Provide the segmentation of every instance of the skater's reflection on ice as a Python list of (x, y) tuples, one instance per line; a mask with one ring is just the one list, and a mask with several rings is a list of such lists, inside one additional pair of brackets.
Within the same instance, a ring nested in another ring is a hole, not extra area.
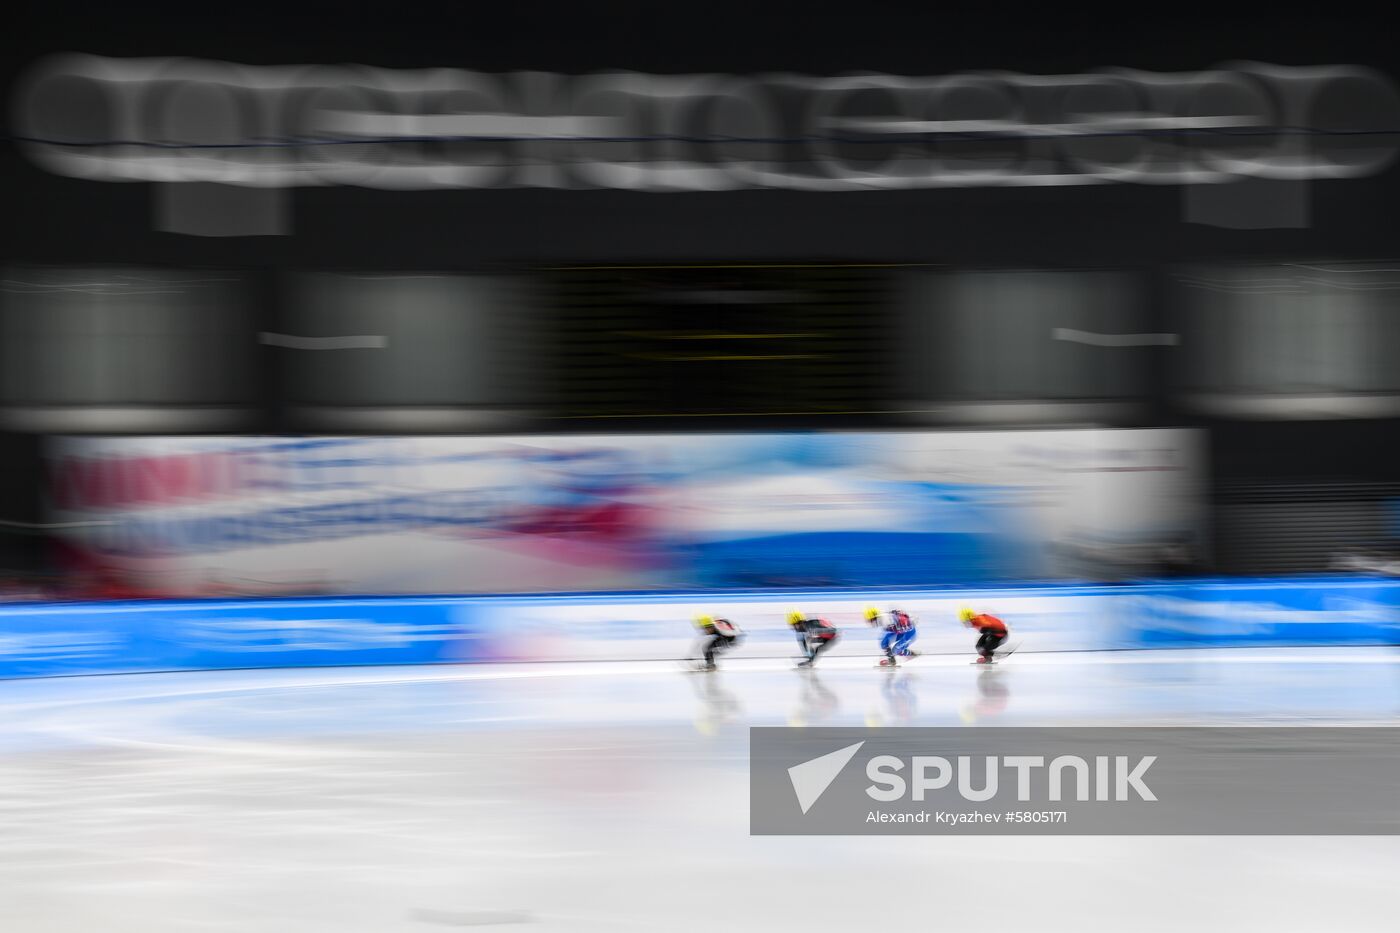
[(736, 694), (725, 687), (722, 675), (715, 671), (689, 678), (695, 690), (697, 704), (694, 722), (696, 730), (703, 735), (715, 735), (725, 726), (741, 721), (744, 715), (744, 709)]
[(840, 700), (838, 694), (824, 684), (814, 668), (808, 667), (800, 670), (796, 675), (800, 684), (797, 704), (789, 717), (789, 726), (806, 726), (823, 722), (835, 716), (840, 711)]
[(1011, 694), (1006, 678), (1007, 672), (999, 667), (986, 667), (979, 669), (976, 680), (976, 697), (959, 708), (959, 716), (965, 724), (972, 724), (996, 717), (1004, 713), (1010, 702)]
[(911, 723), (917, 716), (917, 677), (910, 671), (900, 669), (886, 674), (880, 689), (880, 705), (866, 715), (866, 725), (872, 727)]

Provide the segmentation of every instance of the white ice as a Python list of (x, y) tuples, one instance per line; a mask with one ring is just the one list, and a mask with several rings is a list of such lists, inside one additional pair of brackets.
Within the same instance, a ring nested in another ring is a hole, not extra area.
[(874, 658), (832, 658), (812, 675), (773, 661), (737, 661), (717, 675), (686, 674), (667, 663), (370, 668), (81, 678), (0, 682), (0, 929), (7, 933), (185, 933), (191, 931), (384, 933), (472, 927), (592, 931), (1128, 930), (1361, 931), (1400, 930), (1400, 840), (1390, 837), (752, 837), (748, 834), (747, 725), (1396, 724), (1400, 719), (1400, 660), (1388, 649), (1020, 654), (991, 671), (971, 666), (968, 657), (924, 657), (895, 673), (874, 669)]

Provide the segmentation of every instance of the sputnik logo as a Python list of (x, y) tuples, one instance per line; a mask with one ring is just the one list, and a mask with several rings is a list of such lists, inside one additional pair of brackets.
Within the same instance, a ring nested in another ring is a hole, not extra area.
[(804, 816), (834, 781), (855, 754), (864, 745), (862, 741), (788, 768), (788, 773), (802, 812)]

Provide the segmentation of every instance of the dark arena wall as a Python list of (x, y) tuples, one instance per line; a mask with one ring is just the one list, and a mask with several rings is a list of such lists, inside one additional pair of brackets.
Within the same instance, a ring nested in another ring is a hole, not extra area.
[(400, 10), (339, 4), (74, 11), (32, 4), (7, 35), (0, 75), (9, 103), (0, 167), (3, 194), (0, 419), (9, 562), (20, 569), (44, 565), (43, 439), (64, 434), (476, 434), (856, 428), (1193, 427), (1206, 431), (1213, 544), (1193, 567), (1255, 573), (1323, 569), (1391, 547), (1400, 379), (1391, 363), (1400, 347), (1400, 237), (1391, 208), (1400, 193), (1400, 75), (1384, 31), (1286, 13), (1196, 20), (1180, 9), (1034, 12), (868, 4), (853, 8), (698, 6), (686, 12), (624, 2), (604, 13), (567, 4)]

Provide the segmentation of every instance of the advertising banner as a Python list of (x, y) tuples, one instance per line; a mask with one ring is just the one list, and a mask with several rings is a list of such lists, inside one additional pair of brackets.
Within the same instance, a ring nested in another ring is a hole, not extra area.
[(457, 601), (425, 599), (290, 599), (186, 602), (146, 601), (0, 606), (0, 677), (48, 676), (201, 670), (412, 664), (503, 660), (474, 626), (472, 614)]
[(422, 597), (157, 600), (0, 605), (0, 677), (231, 669), (484, 662), (679, 661), (698, 657), (697, 615), (729, 618), (743, 635), (723, 657), (786, 663), (803, 656), (787, 613), (824, 619), (840, 631), (828, 656), (877, 658), (881, 631), (865, 622), (864, 608), (904, 610), (917, 628), (912, 647), (922, 654), (971, 656), (976, 635), (959, 623), (960, 609), (994, 613), (1010, 627), (1008, 647), (1021, 653), (1156, 649), (1400, 644), (1400, 580), (1341, 578), (1317, 581), (1257, 580), (1129, 585), (886, 590), (697, 591), (669, 594), (624, 594)]
[(1122, 646), (1136, 648), (1250, 647), (1326, 645), (1379, 645), (1400, 643), (1400, 582), (1390, 578), (1343, 577), (1301, 577), (1296, 579), (1187, 581), (1133, 590), (1121, 603)]
[(217, 597), (241, 595), (492, 593), (967, 584), (1122, 575), (1198, 553), (1203, 539), (1199, 435), (1187, 430), (1064, 430), (1011, 432), (803, 433), (704, 435), (329, 438), (219, 437), (56, 438), (50, 446), (50, 514), (72, 578), (96, 596)]

